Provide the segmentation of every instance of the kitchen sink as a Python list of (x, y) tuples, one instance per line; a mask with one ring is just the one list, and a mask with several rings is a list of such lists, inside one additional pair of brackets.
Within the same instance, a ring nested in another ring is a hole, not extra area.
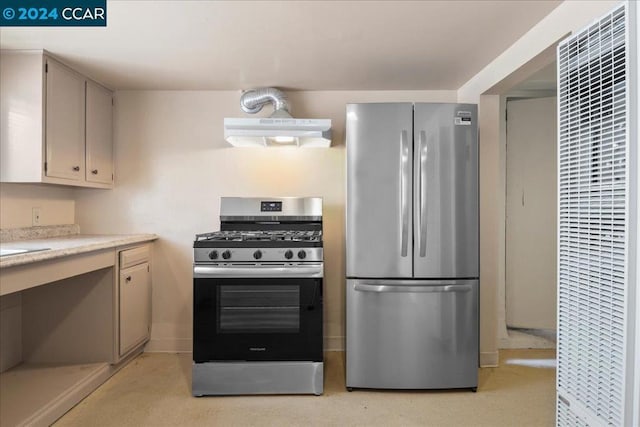
[(0, 249), (0, 257), (5, 256), (20, 254), (34, 252), (48, 250), (51, 248), (34, 248), (32, 249)]

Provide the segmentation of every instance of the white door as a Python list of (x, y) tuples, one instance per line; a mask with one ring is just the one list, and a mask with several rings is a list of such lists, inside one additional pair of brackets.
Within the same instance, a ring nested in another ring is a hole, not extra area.
[(87, 81), (86, 94), (86, 181), (93, 182), (111, 184), (113, 179), (112, 109), (112, 93), (106, 89), (91, 81)]
[(47, 62), (46, 83), (46, 176), (75, 180), (80, 180), (84, 179), (85, 155), (84, 149), (85, 115), (85, 82), (83, 77), (55, 61), (48, 58)]
[(556, 97), (507, 101), (507, 123), (506, 230), (506, 322), (508, 327), (539, 329), (556, 329), (557, 190), (557, 136)]

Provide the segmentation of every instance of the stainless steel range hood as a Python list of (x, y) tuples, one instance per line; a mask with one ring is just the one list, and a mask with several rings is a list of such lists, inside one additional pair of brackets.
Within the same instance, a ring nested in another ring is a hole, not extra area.
[(275, 112), (268, 118), (224, 118), (224, 124), (225, 140), (236, 147), (259, 147), (282, 146), (315, 147), (329, 147), (331, 143), (331, 119), (295, 119), (289, 113), (285, 94), (274, 88), (261, 88), (244, 92), (241, 98), (241, 106), (244, 111), (251, 114), (258, 112), (268, 103), (273, 103)]

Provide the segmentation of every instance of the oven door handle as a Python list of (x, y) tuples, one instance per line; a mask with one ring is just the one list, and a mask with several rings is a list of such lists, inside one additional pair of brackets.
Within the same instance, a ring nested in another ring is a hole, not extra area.
[(225, 266), (203, 265), (194, 265), (193, 270), (194, 278), (236, 278), (247, 277), (270, 278), (323, 278), (323, 263), (308, 264), (310, 265), (292, 267), (276, 266), (259, 266), (255, 265), (247, 266)]

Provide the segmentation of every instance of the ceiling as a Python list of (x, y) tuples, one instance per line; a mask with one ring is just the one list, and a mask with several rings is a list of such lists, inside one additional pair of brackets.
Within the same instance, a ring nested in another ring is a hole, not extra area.
[(46, 49), (91, 77), (114, 89), (196, 89), (233, 90), (264, 86), (274, 86), (289, 90), (456, 90), (560, 4), (561, 0), (479, 1), (130, 1), (107, 1), (107, 28), (33, 28), (4, 27), (0, 31), (0, 47), (12, 49)]

